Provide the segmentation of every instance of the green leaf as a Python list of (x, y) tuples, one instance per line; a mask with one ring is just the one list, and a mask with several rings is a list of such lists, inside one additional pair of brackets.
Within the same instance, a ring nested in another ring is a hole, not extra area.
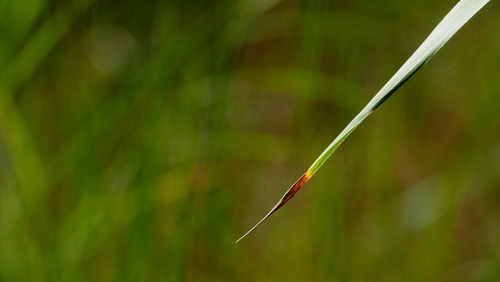
[(300, 189), (316, 172), (340, 145), (355, 129), (359, 124), (382, 104), (414, 74), (439, 51), (442, 46), (468, 21), (485, 5), (490, 1), (488, 0), (461, 0), (456, 5), (442, 20), (425, 40), (410, 57), (369, 102), (340, 133), (312, 164), (303, 176), (298, 179), (271, 210), (268, 214), (261, 219), (258, 223), (236, 241), (236, 243), (244, 238), (263, 222), (272, 214), (288, 202)]

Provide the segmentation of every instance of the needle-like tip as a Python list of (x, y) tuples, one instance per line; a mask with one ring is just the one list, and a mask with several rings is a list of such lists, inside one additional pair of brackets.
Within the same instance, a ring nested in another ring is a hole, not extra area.
[(308, 181), (312, 175), (311, 174), (306, 172), (306, 173), (299, 178), (289, 189), (272, 209), (255, 225), (242, 236), (237, 240), (236, 239), (235, 244), (242, 240), (244, 238), (254, 230), (270, 216), (276, 211), (284, 205), (300, 190), (304, 183)]

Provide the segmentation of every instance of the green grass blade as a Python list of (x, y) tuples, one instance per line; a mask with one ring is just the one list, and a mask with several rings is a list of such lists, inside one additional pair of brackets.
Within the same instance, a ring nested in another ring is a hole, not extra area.
[(427, 38), (401, 67), (358, 114), (342, 131), (320, 155), (309, 168), (303, 176), (296, 181), (266, 216), (240, 238), (235, 242), (238, 242), (251, 232), (277, 210), (289, 201), (300, 189), (304, 183), (308, 181), (340, 145), (355, 129), (359, 124), (382, 104), (414, 74), (427, 62), (431, 59), (446, 42), (473, 16), (485, 5), (490, 1), (488, 0), (461, 0), (455, 6), (443, 19), (435, 28)]

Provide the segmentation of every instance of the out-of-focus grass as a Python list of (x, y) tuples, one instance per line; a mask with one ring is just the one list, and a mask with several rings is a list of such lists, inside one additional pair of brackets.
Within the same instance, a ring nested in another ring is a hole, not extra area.
[(463, 29), (436, 58), (358, 131), (293, 202), (252, 237), (236, 246), (231, 243), (281, 194), (288, 181), (299, 174), (417, 46), (455, 1), (363, 1), (342, 3), (331, 1), (58, 1), (27, 0), (0, 2), (0, 281), (150, 281), (369, 281), (493, 281), (499, 278), (499, 213), (500, 159), (498, 111), (500, 14), (495, 0)]

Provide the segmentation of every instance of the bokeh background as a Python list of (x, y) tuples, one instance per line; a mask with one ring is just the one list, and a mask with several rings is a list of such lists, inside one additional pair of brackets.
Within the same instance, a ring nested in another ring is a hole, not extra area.
[(4, 0), (0, 2), (0, 281), (500, 281), (500, 129), (498, 115), (500, 108), (500, 6), (493, 0), (444, 47), (437, 56), (368, 119), (344, 144), (293, 200), (248, 238), (235, 245), (233, 241), (258, 221), (418, 46), (456, 1), (358, 0), (354, 1), (286, 0), (127, 0)]

